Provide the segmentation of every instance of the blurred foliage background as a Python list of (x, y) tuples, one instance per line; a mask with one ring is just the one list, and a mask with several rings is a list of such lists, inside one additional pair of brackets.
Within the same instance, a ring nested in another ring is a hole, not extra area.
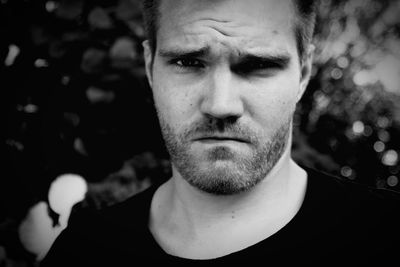
[[(99, 208), (122, 200), (142, 190), (151, 184), (167, 179), (170, 173), (168, 156), (165, 151), (152, 101), (152, 96), (144, 75), (141, 43), (144, 38), (139, 0), (92, 1), (88, 0), (0, 0), (0, 79), (2, 107), (5, 116), (2, 133), (3, 171), (0, 182), (0, 266), (35, 266), (38, 256), (20, 239), (19, 230), (31, 208), (38, 203), (47, 203), (50, 185), (60, 174), (71, 173), (79, 175), (88, 183), (88, 192), (80, 205), (84, 207)], [(400, 113), (400, 0), (357, 0), (339, 1), (321, 0), (318, 5), (318, 20), (315, 38), (316, 52), (312, 79), (295, 115), (293, 156), (298, 162), (365, 185), (399, 191)], [(58, 215), (50, 207), (47, 212), (56, 226)]]

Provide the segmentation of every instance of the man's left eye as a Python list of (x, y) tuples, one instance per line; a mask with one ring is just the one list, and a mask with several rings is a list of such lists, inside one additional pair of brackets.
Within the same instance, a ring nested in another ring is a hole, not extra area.
[(256, 72), (265, 71), (272, 71), (280, 69), (281, 67), (280, 65), (273, 62), (253, 61), (249, 61), (251, 62), (246, 62), (235, 66), (234, 71), (244, 74), (248, 74)]

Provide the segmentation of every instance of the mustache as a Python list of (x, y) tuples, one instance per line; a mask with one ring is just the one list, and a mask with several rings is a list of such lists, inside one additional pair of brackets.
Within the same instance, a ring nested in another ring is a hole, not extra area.
[(244, 140), (251, 143), (258, 143), (257, 133), (253, 130), (246, 126), (237, 122), (226, 119), (213, 119), (211, 120), (203, 119), (193, 123), (184, 131), (183, 136), (186, 140), (190, 140), (207, 136), (220, 136), (220, 135), (233, 137)]

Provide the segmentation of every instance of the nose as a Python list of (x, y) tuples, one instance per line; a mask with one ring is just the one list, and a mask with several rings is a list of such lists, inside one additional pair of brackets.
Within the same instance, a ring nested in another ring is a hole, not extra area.
[(218, 70), (209, 75), (208, 83), (206, 86), (200, 107), (201, 111), (205, 116), (214, 118), (219, 119), (237, 119), (243, 115), (244, 108), (240, 93), (239, 83), (232, 74), (229, 70)]

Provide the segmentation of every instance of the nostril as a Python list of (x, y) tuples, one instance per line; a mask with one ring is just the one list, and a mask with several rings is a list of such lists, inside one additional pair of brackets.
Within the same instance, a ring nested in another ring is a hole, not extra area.
[(239, 118), (239, 116), (229, 116), (224, 119), (228, 122), (226, 123), (232, 124), (236, 123)]
[(216, 122), (216, 127), (219, 131), (223, 131), (226, 130), (227, 126), (234, 124), (238, 119), (238, 117), (234, 116), (228, 116), (228, 117), (221, 119), (217, 119)]
[(220, 132), (224, 132), (232, 128), (238, 121), (239, 117), (235, 116), (230, 116), (223, 118), (218, 118), (210, 116), (208, 116), (208, 122), (207, 120), (208, 126), (208, 130), (218, 131)]

